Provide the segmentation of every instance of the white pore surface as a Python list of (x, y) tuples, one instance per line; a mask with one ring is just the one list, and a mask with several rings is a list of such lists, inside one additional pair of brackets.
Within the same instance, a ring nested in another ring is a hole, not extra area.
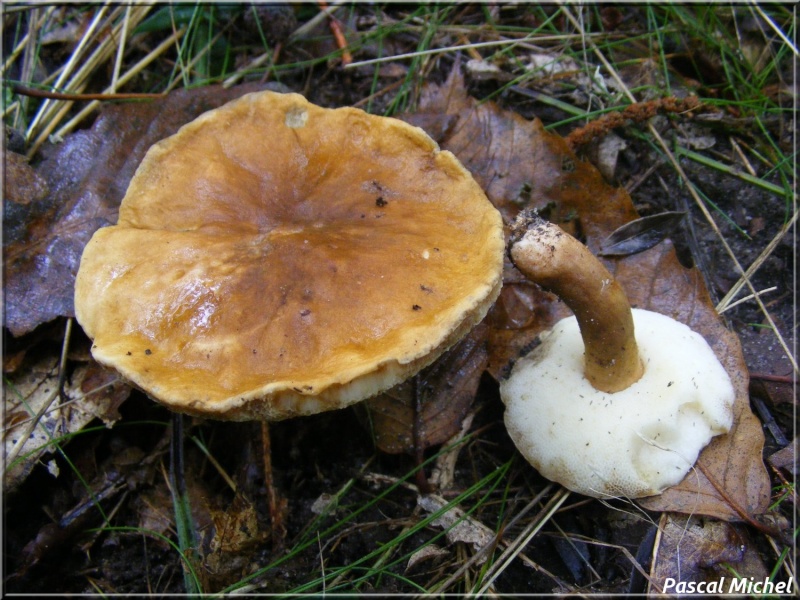
[(576, 492), (596, 497), (641, 497), (657, 494), (682, 480), (713, 436), (727, 432), (732, 424), (732, 409), (735, 393), (729, 377), (704, 339), (685, 325), (658, 313), (633, 309), (636, 336), (645, 371), (641, 379), (626, 390), (610, 394), (596, 390), (583, 375), (584, 347), (576, 319), (572, 317), (560, 321), (532, 353), (518, 362), (500, 389), (506, 407), (505, 422), (510, 435), (520, 451), (542, 475)]

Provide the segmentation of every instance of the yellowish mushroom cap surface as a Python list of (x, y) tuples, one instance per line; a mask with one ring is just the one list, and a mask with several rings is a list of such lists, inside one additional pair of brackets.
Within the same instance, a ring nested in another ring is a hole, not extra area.
[(150, 149), (131, 182), (121, 206), (117, 225), (98, 230), (84, 251), (76, 283), (76, 317), (93, 342), (92, 354), (99, 362), (113, 368), (157, 400), (178, 411), (221, 419), (278, 419), (339, 408), (388, 389), (429, 364), (481, 320), (501, 288), (504, 243), (501, 218), (472, 177), (451, 153), (441, 150), (423, 131), (395, 119), (378, 117), (353, 108), (323, 109), (297, 95), (263, 92), (245, 96), (196, 119)]

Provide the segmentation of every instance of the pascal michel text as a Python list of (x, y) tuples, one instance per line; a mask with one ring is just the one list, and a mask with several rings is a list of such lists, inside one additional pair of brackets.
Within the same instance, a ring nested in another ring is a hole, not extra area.
[(670, 578), (665, 578), (663, 593), (692, 594), (785, 594), (793, 593), (794, 585), (792, 576), (786, 581), (778, 582), (770, 581), (767, 577), (763, 580), (756, 580), (753, 576), (748, 579), (742, 578), (730, 578), (722, 577), (718, 580), (695, 582), (691, 581), (685, 582)]

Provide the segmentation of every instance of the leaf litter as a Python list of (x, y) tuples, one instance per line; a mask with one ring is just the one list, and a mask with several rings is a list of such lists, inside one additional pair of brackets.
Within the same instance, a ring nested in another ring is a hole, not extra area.
[[(21, 163), (9, 181), (15, 214), (3, 228), (14, 233), (5, 240), (6, 292), (7, 296), (6, 327), (20, 336), (59, 316), (72, 315), (72, 285), (83, 245), (97, 228), (115, 222), (118, 205), (136, 166), (149, 146), (198, 114), (259, 86), (245, 86), (223, 90), (214, 86), (170, 94), (163, 101), (107, 107), (90, 130), (73, 134), (34, 170)], [(418, 112), (404, 118), (429, 130), (443, 148), (453, 151), (477, 179), (508, 223), (524, 207), (535, 207), (584, 241), (597, 254), (612, 233), (639, 218), (626, 191), (607, 184), (595, 168), (578, 158), (562, 138), (545, 130), (539, 119), (528, 120), (491, 102), (480, 103), (468, 96), (459, 69), (454, 69), (445, 84), (424, 87)], [(718, 319), (698, 271), (681, 267), (671, 242), (660, 234), (655, 244), (605, 262), (627, 291), (633, 305), (662, 312), (686, 323), (705, 336), (733, 378), (737, 393), (734, 428), (728, 435), (717, 438), (701, 455), (696, 471), (682, 483), (661, 496), (639, 502), (649, 510), (707, 515), (728, 521), (764, 512), (769, 498), (769, 481), (761, 459), (763, 440), (760, 424), (749, 409), (747, 372), (737, 338)], [(410, 453), (441, 443), (456, 432), (474, 397), (484, 369), (499, 380), (515, 358), (535, 344), (539, 334), (567, 313), (563, 305), (528, 282), (508, 263), (504, 291), (479, 332), (470, 337), (468, 349), (459, 348), (424, 375), (431, 390), (452, 389), (460, 401), (451, 404), (447, 393), (435, 392), (427, 397), (427, 411), (416, 415), (408, 389), (394, 391), (375, 401), (384, 424), (377, 426), (376, 438), (396, 440), (377, 444), (385, 451)], [(225, 530), (234, 523), (219, 512), (214, 520)], [(52, 384), (52, 367), (38, 385)], [(224, 545), (212, 544), (215, 561)], [(44, 437), (31, 457), (40, 458)], [(29, 472), (36, 460), (30, 460), (22, 469)]]
[[(459, 117), (446, 136), (438, 141), (442, 147), (455, 153), (476, 178), (509, 223), (523, 207), (532, 207), (548, 214), (550, 220), (570, 228), (597, 255), (604, 240), (621, 227), (639, 218), (626, 190), (609, 186), (593, 166), (577, 157), (562, 137), (546, 131), (539, 120), (528, 121), (491, 103), (479, 103), (467, 95), (461, 73), (455, 69), (443, 86), (430, 86), (422, 95), (419, 111)], [(763, 435), (760, 424), (750, 410), (747, 371), (738, 338), (725, 327), (713, 307), (699, 271), (681, 266), (669, 239), (647, 250), (604, 263), (624, 288), (633, 306), (659, 312), (685, 323), (705, 337), (732, 378), (736, 392), (733, 428), (729, 434), (717, 437), (699, 456), (697, 472), (663, 494), (640, 502), (648, 509), (710, 515), (723, 519), (741, 520), (743, 514), (758, 514), (765, 511), (769, 500), (769, 479), (762, 461)], [(518, 297), (535, 291), (519, 274), (506, 283), (497, 304), (486, 320), (502, 334), (490, 340), (489, 353), (512, 357), (534, 342), (540, 333), (568, 313), (566, 307), (550, 296), (551, 311), (542, 308), (543, 298), (520, 303)], [(529, 324), (510, 337), (502, 335), (510, 326), (501, 313), (509, 295), (519, 313), (519, 305), (532, 307)], [(495, 362), (494, 376), (501, 377), (505, 364)], [(544, 318), (536, 319), (534, 312), (539, 312)]]

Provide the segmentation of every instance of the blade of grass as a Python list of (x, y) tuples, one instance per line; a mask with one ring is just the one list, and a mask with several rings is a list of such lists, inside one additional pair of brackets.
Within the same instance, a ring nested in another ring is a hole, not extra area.
[[(389, 486), (367, 502), (359, 503), (355, 510), (318, 534), (323, 539), (327, 539), (363, 514), (376, 506), (401, 486), (410, 486), (407, 482), (414, 479), (418, 470), (423, 469), (436, 460), (438, 454), (428, 459), (421, 465), (410, 471), (400, 478), (394, 479)], [(418, 523), (402, 536), (398, 536), (388, 543), (395, 544), (401, 543), (421, 529), (425, 527), (451, 507), (459, 504), (487, 485), (492, 485), (491, 490), (501, 482), (511, 462), (503, 465), (479, 481), (457, 497), (446, 507)], [(310, 529), (306, 529), (306, 535), (285, 555), (221, 591), (221, 593), (234, 593), (247, 587), (248, 592), (252, 590), (248, 585), (255, 579), (280, 566), (316, 543), (317, 538)], [(364, 563), (375, 559), (384, 551), (380, 548), (346, 566), (328, 570), (324, 580), (333, 579), (353, 568), (361, 567)], [(321, 589), (323, 582), (320, 577), (292, 589), (288, 594), (302, 594)], [(416, 550), (412, 550), (383, 567), (388, 568), (409, 557)], [(446, 533), (440, 532), (434, 539), (438, 539)], [(467, 436), (461, 443), (465, 443), (471, 436)], [(357, 583), (364, 577), (350, 583)], [(464, 511), (469, 515), (474, 511)], [(317, 521), (321, 523), (321, 516)], [(326, 589), (331, 592), (336, 590)]]
[[(470, 516), (487, 501), (490, 494), (501, 481), (510, 466), (510, 461), (498, 470), (487, 475), (460, 494), (441, 509), (433, 513), (406, 529), (392, 540), (388, 544), (398, 545), (423, 529), (428, 527), (442, 515), (466, 500), (473, 497), (481, 490), (487, 488), (485, 493), (478, 499), (473, 507), (464, 511), (463, 517), (454, 523), (453, 527)], [(358, 569), (363, 569), (363, 563), (376, 559), (385, 552), (385, 546), (375, 550), (345, 566), (330, 569), (329, 575), (339, 577)], [(318, 588), (322, 581), (318, 578), (295, 589), (291, 593), (307, 593)], [(408, 560), (417, 549), (416, 547), (384, 565), (384, 570)], [(367, 570), (365, 575), (360, 576), (349, 582), (349, 586), (354, 586), (368, 579), (375, 574)], [(429, 543), (434, 543), (446, 535), (447, 530), (435, 534)], [(327, 588), (327, 592), (337, 592), (337, 586)]]
[[(686, 184), (687, 189), (706, 220), (711, 227), (724, 249), (755, 299), (761, 311), (786, 355), (792, 363), (794, 370), (798, 371), (797, 363), (792, 353), (771, 315), (762, 301), (735, 254), (714, 220), (705, 203), (701, 198), (696, 187), (692, 183), (666, 142), (653, 124), (649, 122), (648, 129), (650, 133), (658, 143), (682, 181)], [(635, 102), (635, 98), (616, 70), (608, 61), (602, 52), (592, 41), (587, 40), (593, 52), (603, 64), (605, 68), (631, 102)], [(575, 28), (580, 30), (580, 24), (571, 12), (565, 5), (562, 9)]]
[(164, 543), (173, 549), (178, 555), (184, 568), (188, 572), (189, 577), (192, 581), (191, 588), (201, 590), (200, 580), (192, 562), (189, 558), (173, 540), (159, 532), (139, 527), (123, 526), (109, 526), (90, 530), (90, 532), (101, 533), (132, 533), (144, 535), (157, 539)]
[[(455, 573), (454, 573), (432, 591), (438, 594), (445, 592), (453, 585), (460, 580), (466, 571), (470, 568), (479, 560), (497, 547), (497, 541), (507, 548), (511, 545), (503, 539), (499, 535), (500, 539), (485, 546), (475, 553), (469, 560), (464, 562)], [(538, 493), (520, 510), (505, 524), (501, 521), (498, 522), (498, 531), (502, 533), (516, 526), (519, 521), (546, 496), (550, 493), (556, 484), (550, 483)], [(487, 560), (484, 570), (478, 575), (482, 581), (487, 571), (493, 563)]]
[(485, 580), (480, 588), (472, 593), (478, 596), (486, 594), (489, 589), (500, 575), (510, 564), (522, 550), (550, 519), (570, 495), (570, 491), (564, 488), (560, 488), (531, 522), (503, 553), (493, 567), (486, 573)]
[(800, 53), (792, 40), (782, 31), (768, 14), (764, 12), (760, 5), (753, 0), (750, 0), (751, 8), (763, 19), (768, 23), (773, 30), (781, 39), (787, 47), (791, 49), (792, 53), (797, 57), (800, 57)]
[(173, 413), (170, 453), (170, 468), (169, 472), (170, 490), (172, 495), (179, 549), (185, 559), (184, 578), (185, 593), (190, 597), (196, 597), (203, 592), (191, 564), (198, 547), (198, 543), (194, 521), (192, 516), (190, 500), (185, 482), (185, 475), (183, 455), (183, 416), (179, 413)]
[[(289, 42), (293, 41), (303, 36), (314, 29), (317, 25), (326, 19), (342, 6), (345, 4), (345, 0), (336, 0), (327, 4), (329, 5), (291, 33), (289, 37)], [(265, 52), (252, 60), (246, 65), (224, 80), (222, 84), (225, 89), (239, 82), (243, 77), (259, 68), (271, 60), (273, 55), (272, 50), (268, 49)]]
[[(36, 8), (32, 9), (32, 22), (27, 31), (5, 59), (0, 70), (0, 77), (4, 77), (11, 64), (13, 64), (21, 53), (27, 49), (31, 39), (35, 42), (39, 28), (43, 26), (55, 10), (56, 6), (50, 6), (37, 18), (39, 10)], [(26, 70), (24, 66), (21, 72), (25, 73)]]
[[(178, 41), (185, 32), (185, 30), (181, 29), (170, 36), (139, 61), (124, 74), (119, 78), (117, 87), (121, 87), (140, 73)], [(93, 101), (88, 104), (77, 114), (54, 134), (58, 138), (62, 138), (77, 127), (88, 115), (101, 105), (101, 101)], [(110, 93), (112, 88), (108, 87), (102, 93)]]
[[(105, 16), (108, 6), (103, 6), (95, 15), (92, 21), (65, 65), (53, 88), (65, 88), (65, 82), (72, 70), (80, 61), (83, 57), (83, 51), (94, 37), (96, 32)], [(26, 139), (31, 139), (37, 131), (40, 123), (51, 110), (51, 105), (50, 101), (45, 101), (30, 124), (26, 132)]]
[[(53, 87), (71, 93), (82, 93), (89, 81), (90, 76), (113, 55), (116, 41), (124, 24), (120, 22), (113, 26), (109, 35), (105, 36), (92, 53), (87, 57), (67, 82), (63, 81), (70, 70), (65, 69)], [(32, 123), (28, 130), (26, 139), (30, 140), (34, 133), (39, 133), (27, 154), (30, 160), (73, 106), (72, 101), (54, 101), (49, 105), (50, 100), (46, 100), (36, 117), (41, 117), (40, 121)], [(147, 14), (151, 6), (138, 6), (129, 20), (134, 27)], [(121, 8), (106, 19), (109, 23), (121, 13)], [(82, 38), (79, 48), (83, 48), (88, 32)], [(70, 59), (71, 61), (76, 56), (77, 50)]]
[(731, 302), (739, 293), (746, 283), (763, 264), (789, 232), (793, 230), (798, 218), (797, 210), (790, 219), (753, 262), (748, 269), (732, 287), (725, 296), (718, 304), (716, 308), (720, 313), (728, 309), (732, 306)]
[(131, 7), (130, 6), (126, 8), (123, 19), (122, 29), (120, 33), (114, 65), (111, 83), (110, 87), (116, 91), (118, 84), (119, 75), (128, 37), (128, 30), (130, 22)]
[[(13, 463), (24, 445), (31, 435), (33, 431), (39, 424), (42, 417), (50, 408), (56, 398), (60, 397), (63, 391), (63, 377), (62, 373), (65, 373), (66, 365), (67, 353), (71, 336), (73, 319), (69, 318), (66, 322), (60, 361), (59, 362), (59, 384), (55, 388), (39, 410), (32, 418), (24, 432), (20, 435), (18, 441), (5, 458), (5, 464)], [(53, 437), (48, 430), (48, 436)]]

